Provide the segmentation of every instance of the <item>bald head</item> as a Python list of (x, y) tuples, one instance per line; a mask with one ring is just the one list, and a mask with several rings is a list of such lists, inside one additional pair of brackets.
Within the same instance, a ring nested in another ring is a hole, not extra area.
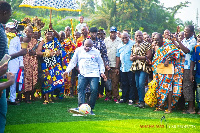
[(93, 41), (90, 39), (86, 39), (84, 44), (91, 45), (93, 45)]
[(155, 35), (159, 32), (153, 32), (152, 34), (152, 38), (156, 36)]
[(151, 43), (151, 40), (149, 35), (147, 34), (145, 35), (143, 35), (143, 40), (147, 42)]
[(128, 36), (128, 33), (124, 32), (120, 35), (124, 36)]
[(143, 41), (143, 36), (142, 31), (139, 31), (139, 30), (135, 32), (135, 41), (138, 43), (142, 43)]
[(83, 26), (81, 30), (82, 35), (86, 38), (88, 34), (88, 28), (85, 26)]
[(143, 36), (146, 35), (148, 35), (147, 32), (143, 32)]
[(166, 33), (164, 32), (169, 32), (169, 33), (171, 32), (167, 29), (163, 32)]
[(134, 33), (137, 34), (142, 34), (143, 35), (142, 31), (138, 30)]
[(90, 39), (86, 39), (84, 43), (84, 49), (87, 53), (88, 52), (92, 49), (93, 45), (93, 41)]
[(154, 40), (157, 46), (161, 47), (163, 44), (163, 38), (162, 34), (159, 33), (155, 35)]
[(125, 32), (123, 34), (122, 32), (121, 38), (123, 43), (126, 44), (129, 42), (129, 34)]

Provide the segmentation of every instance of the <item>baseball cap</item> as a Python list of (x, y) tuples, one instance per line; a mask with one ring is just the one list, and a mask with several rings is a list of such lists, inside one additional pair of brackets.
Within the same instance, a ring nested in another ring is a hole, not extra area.
[(117, 28), (113, 26), (110, 28), (110, 32), (113, 32), (111, 31), (117, 32)]
[(14, 28), (15, 26), (16, 25), (12, 22), (8, 22), (6, 25), (6, 28)]

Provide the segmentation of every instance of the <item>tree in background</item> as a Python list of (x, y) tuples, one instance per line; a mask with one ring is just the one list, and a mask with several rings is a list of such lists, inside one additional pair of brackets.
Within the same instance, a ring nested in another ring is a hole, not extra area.
[(112, 0), (104, 0), (101, 5), (97, 5), (96, 8), (97, 6), (97, 10), (92, 16), (91, 14), (92, 19), (90, 23), (89, 22), (90, 27), (94, 27), (93, 26), (97, 27), (101, 27), (105, 29), (109, 29), (109, 27), (113, 26), (111, 25), (115, 25), (116, 13), (117, 13), (116, 10), (116, 1)]
[(121, 32), (124, 29), (131, 31), (132, 28), (135, 31), (139, 29), (141, 27), (143, 27), (144, 31), (151, 33), (155, 31), (161, 32), (162, 33), (165, 29), (169, 29), (170, 31), (175, 32), (176, 28), (179, 24), (180, 20), (179, 19), (175, 19), (175, 15), (180, 8), (187, 7), (188, 3), (190, 2), (181, 3), (178, 5), (171, 8), (166, 8), (162, 5), (160, 4), (159, 0), (109, 0), (105, 0), (101, 3), (103, 4), (96, 9), (98, 9), (93, 16), (93, 18), (90, 24), (93, 25), (97, 26), (97, 27), (101, 25), (104, 29), (109, 29), (108, 27), (112, 26), (112, 25), (116, 26)]

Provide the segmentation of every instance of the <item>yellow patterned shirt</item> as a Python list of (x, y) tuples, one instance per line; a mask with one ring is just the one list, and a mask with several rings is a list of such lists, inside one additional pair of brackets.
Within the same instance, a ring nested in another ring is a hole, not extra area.
[[(146, 52), (151, 49), (151, 44), (150, 44), (147, 42), (143, 41), (143, 42), (139, 44), (135, 43), (135, 45), (133, 45), (131, 51), (133, 56), (137, 55), (138, 56), (146, 56)], [(141, 70), (142, 71), (149, 73), (151, 70), (151, 65), (148, 65), (148, 64), (146, 60), (141, 60), (137, 59), (139, 60), (134, 60), (133, 62), (130, 70), (133, 71)]]

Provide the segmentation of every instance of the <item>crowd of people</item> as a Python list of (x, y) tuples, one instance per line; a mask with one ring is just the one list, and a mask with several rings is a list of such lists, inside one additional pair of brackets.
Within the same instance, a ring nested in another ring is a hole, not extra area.
[[(80, 23), (76, 26), (75, 31), (67, 25), (63, 31), (58, 32), (54, 30), (51, 23), (48, 28), (44, 33), (44, 37), (41, 36), (41, 31), (44, 25), (37, 17), (31, 23), (31, 19), (25, 18), (26, 24), (23, 32), (16, 31), (16, 25), (12, 22), (7, 23), (11, 14), (11, 6), (5, 2), (0, 2), (0, 43), (0, 60), (7, 53), (11, 56), (11, 60), (0, 67), (1, 80), (5, 78), (7, 73), (7, 82), (0, 83), (0, 119), (5, 119), (0, 121), (0, 125), (5, 125), (6, 105), (6, 95), (5, 88), (10, 87), (10, 91), (7, 92), (7, 98), (9, 94), (8, 103), (12, 105), (19, 105), (19, 102), (22, 102), (22, 93), (25, 98), (25, 103), (31, 103), (35, 98), (37, 84), (41, 87), (41, 91), (44, 96), (44, 100), (43, 104), (48, 104), (53, 101), (49, 96), (52, 92), (62, 99), (64, 95), (74, 96), (78, 93), (78, 107), (87, 101), (93, 111), (97, 98), (105, 98), (105, 102), (112, 100), (117, 103), (127, 103), (139, 108), (145, 108), (145, 94), (148, 89), (148, 83), (154, 81), (157, 85), (155, 86), (157, 99), (155, 111), (163, 111), (166, 113), (171, 113), (173, 108), (182, 109), (184, 114), (195, 114), (195, 96), (199, 111), (200, 109), (200, 43), (200, 35), (196, 35), (194, 31), (194, 26), (186, 26), (183, 31), (172, 34), (167, 28), (163, 34), (154, 32), (150, 35), (145, 32), (140, 31), (136, 31), (133, 40), (127, 30), (119, 31), (114, 26), (110, 27), (110, 32), (107, 38), (104, 29), (98, 29), (95, 27), (88, 27), (84, 20), (84, 16), (79, 16)], [(78, 114), (79, 112), (78, 108), (73, 108), (69, 110), (73, 113)], [(112, 86), (106, 85), (110, 78)], [(122, 96), (119, 95), (119, 90), (122, 90)], [(18, 90), (18, 96), (16, 99), (16, 90)], [(188, 109), (185, 108), (186, 102), (188, 105)], [(90, 115), (95, 115), (92, 110)], [(78, 85), (76, 82), (78, 76)], [(9, 72), (5, 73), (8, 68)], [(59, 93), (55, 92), (59, 89)]]

